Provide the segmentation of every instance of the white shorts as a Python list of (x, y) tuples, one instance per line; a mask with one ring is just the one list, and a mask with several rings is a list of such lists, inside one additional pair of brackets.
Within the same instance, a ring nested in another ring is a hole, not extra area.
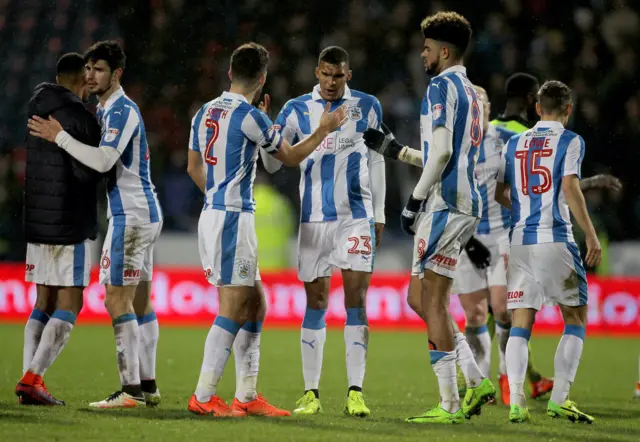
[(99, 283), (116, 286), (123, 286), (136, 285), (142, 281), (151, 281), (153, 272), (153, 252), (155, 243), (159, 236), (162, 228), (162, 222), (137, 225), (127, 225), (114, 223), (112, 218), (109, 222), (107, 233), (103, 245), (100, 263), (100, 274)]
[(479, 219), (472, 216), (448, 210), (421, 213), (416, 223), (414, 242), (412, 274), (423, 277), (425, 268), (438, 274), (453, 279), (461, 250), (476, 229)]
[(31, 243), (27, 244), (26, 261), (26, 270), (25, 281), (48, 286), (73, 287), (87, 287), (90, 281), (92, 240), (85, 240), (84, 242), (74, 245), (52, 245)]
[(511, 247), (507, 275), (507, 309), (529, 308), (540, 310), (543, 304), (553, 306), (558, 304), (574, 307), (587, 305), (587, 285), (586, 274), (576, 245), (572, 243), (546, 243), (531, 245), (519, 245)]
[(311, 282), (318, 278), (331, 276), (334, 267), (341, 269), (365, 272), (373, 272), (375, 252), (375, 231), (373, 219), (346, 219), (324, 222), (313, 222), (300, 224), (298, 241), (298, 278), (304, 282)]
[(259, 278), (259, 273), (257, 269), (257, 240), (253, 213), (226, 211), (211, 209), (201, 212), (198, 227), (198, 242), (201, 261), (205, 277), (210, 284), (217, 286), (239, 285), (253, 287)]
[(476, 238), (486, 246), (490, 250), (491, 256), (491, 263), (486, 269), (478, 269), (469, 258), (466, 251), (463, 250), (459, 258), (451, 292), (453, 294), (466, 294), (497, 286), (506, 286), (506, 266), (509, 249), (509, 239), (508, 234), (500, 237), (484, 235), (476, 235)]

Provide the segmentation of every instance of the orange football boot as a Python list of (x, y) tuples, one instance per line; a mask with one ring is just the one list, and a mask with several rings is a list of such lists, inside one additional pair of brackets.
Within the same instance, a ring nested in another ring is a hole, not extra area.
[(59, 400), (54, 397), (48, 392), (41, 376), (29, 371), (27, 371), (16, 385), (15, 392), (19, 399), (19, 403), (25, 405), (65, 405), (64, 401)]
[(553, 389), (554, 384), (554, 380), (546, 378), (542, 377), (539, 382), (531, 382), (530, 387), (531, 385), (531, 393), (530, 398), (534, 399), (538, 398), (548, 393)]
[(287, 416), (291, 416), (291, 414), (288, 410), (279, 409), (269, 403), (260, 393), (257, 398), (252, 401), (244, 403), (234, 398), (232, 405), (232, 409), (235, 416), (238, 416), (242, 414), (252, 416), (282, 417)]
[(194, 394), (191, 398), (188, 405), (188, 411), (197, 414), (218, 417), (229, 417), (233, 416), (232, 409), (223, 399), (216, 395), (211, 397), (208, 402), (204, 403), (199, 402)]

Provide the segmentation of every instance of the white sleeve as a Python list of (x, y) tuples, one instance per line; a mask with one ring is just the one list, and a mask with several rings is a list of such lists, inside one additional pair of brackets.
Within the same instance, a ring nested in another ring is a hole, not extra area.
[(281, 168), (283, 164), (277, 159), (272, 155), (268, 154), (264, 149), (259, 149), (261, 160), (262, 158), (263, 165), (268, 173), (273, 174)]
[(98, 147), (87, 145), (77, 140), (65, 131), (61, 131), (56, 137), (55, 141), (59, 146), (77, 160), (86, 166), (92, 169), (102, 173), (109, 171), (120, 157), (120, 152), (116, 149), (110, 146), (100, 146)]
[(571, 140), (567, 149), (565, 156), (563, 176), (573, 175), (577, 175), (580, 180), (581, 176), (581, 166), (585, 151), (585, 143), (581, 136), (578, 135)]
[(242, 123), (242, 131), (248, 139), (255, 143), (260, 148), (273, 155), (279, 150), (282, 142), (282, 136), (276, 131), (272, 122), (264, 113), (259, 110), (254, 108), (247, 114)]
[(372, 194), (372, 201), (374, 213), (374, 219), (376, 223), (385, 223), (385, 208), (386, 186), (386, 178), (384, 157), (377, 152), (370, 150), (369, 153), (369, 164), (370, 186)]
[(429, 153), (420, 179), (413, 192), (413, 197), (418, 200), (425, 200), (434, 184), (441, 178), (443, 172), (451, 157), (453, 150), (453, 133), (443, 125), (435, 128), (433, 135), (433, 142), (429, 149)]

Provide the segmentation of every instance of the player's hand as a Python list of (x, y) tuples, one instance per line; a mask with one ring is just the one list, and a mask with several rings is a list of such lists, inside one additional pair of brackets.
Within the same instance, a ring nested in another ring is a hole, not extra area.
[(30, 119), (28, 121), (28, 127), (30, 135), (38, 137), (54, 143), (57, 136), (63, 129), (59, 122), (51, 115), (48, 120), (35, 115)]
[(367, 128), (363, 134), (364, 143), (367, 147), (387, 157), (394, 159), (398, 159), (399, 154), (404, 146), (397, 142), (394, 135), (383, 122), (381, 125), (383, 132), (381, 132), (375, 129)]
[(415, 199), (412, 194), (407, 204), (403, 210), (401, 216), (401, 226), (404, 232), (410, 235), (415, 235), (414, 226), (416, 220), (422, 203), (423, 201)]
[(601, 260), (602, 251), (600, 243), (598, 237), (595, 235), (590, 235), (586, 237), (587, 253), (585, 259), (585, 263), (590, 267), (596, 267), (600, 264)]
[(261, 111), (267, 115), (269, 115), (270, 109), (270, 96), (266, 93), (263, 98), (263, 101), (260, 101), (258, 108)]
[(374, 225), (376, 242), (375, 243), (375, 247), (377, 248), (380, 246), (382, 238), (382, 234), (385, 226), (385, 224), (381, 223), (375, 223)]
[(330, 112), (331, 103), (327, 103), (325, 106), (324, 111), (321, 117), (318, 128), (326, 131), (330, 133), (336, 130), (346, 122), (348, 118), (345, 105), (340, 106), (339, 108), (332, 112)]
[(587, 189), (597, 188), (606, 189), (610, 191), (614, 194), (619, 193), (622, 189), (622, 182), (617, 178), (611, 175), (607, 174), (600, 174), (583, 180), (588, 183)]
[(481, 242), (476, 238), (473, 235), (469, 240), (465, 246), (465, 250), (469, 258), (476, 268), (483, 269), (489, 266), (491, 262), (491, 253), (487, 247)]

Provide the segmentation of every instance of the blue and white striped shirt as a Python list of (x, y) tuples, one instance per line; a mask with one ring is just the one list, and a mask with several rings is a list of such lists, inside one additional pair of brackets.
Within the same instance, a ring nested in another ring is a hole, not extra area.
[(255, 178), (258, 147), (272, 154), (276, 153), (280, 147), (282, 138), (266, 115), (258, 109), (248, 103), (243, 95), (225, 91), (221, 96), (203, 105), (193, 118), (188, 149), (201, 153), (205, 163), (206, 185), (205, 203), (203, 210), (212, 209), (241, 212), (254, 212), (253, 183)]
[(427, 162), (430, 146), (433, 141), (433, 131), (438, 127), (445, 127), (453, 133), (453, 153), (442, 174), (441, 180), (435, 184), (428, 195), (425, 210), (432, 211), (449, 209), (480, 218), (482, 211), (482, 203), (478, 189), (474, 171), (483, 135), (483, 109), (480, 104), (473, 86), (466, 76), (465, 66), (457, 65), (445, 70), (431, 80), (422, 102), (420, 119), (423, 163)]
[(482, 201), (482, 210), (481, 219), (476, 232), (481, 235), (503, 236), (508, 233), (510, 226), (510, 212), (495, 201), (496, 179), (500, 164), (503, 147), (510, 138), (517, 134), (504, 128), (489, 124), (482, 141), (477, 162), (475, 168), (475, 174), (478, 181), (478, 188)]
[[(331, 103), (331, 111), (344, 104), (347, 108), (348, 122), (325, 138), (315, 151), (300, 164), (301, 178), (299, 190), (301, 198), (301, 223), (348, 219), (374, 218), (369, 171), (372, 164), (384, 161), (382, 155), (370, 150), (365, 146), (362, 134), (368, 128), (380, 129), (382, 118), (382, 111), (379, 101), (373, 96), (346, 87), (342, 98)], [(276, 119), (276, 127), (287, 141), (294, 144), (307, 137), (318, 127), (326, 102), (321, 98), (317, 84), (312, 93), (290, 100), (285, 105)]]
[(540, 121), (531, 129), (511, 138), (504, 149), (497, 181), (510, 185), (511, 196), (511, 245), (525, 245), (556, 242), (574, 243), (569, 208), (562, 187), (563, 176), (576, 175), (581, 178), (581, 165), (585, 151), (585, 145), (582, 137), (564, 128), (561, 123), (552, 121)]
[(97, 114), (102, 128), (102, 138), (99, 146), (108, 146), (118, 150), (120, 156), (112, 170), (108, 175), (107, 186), (108, 208), (108, 218), (117, 223), (123, 223), (127, 225), (137, 225), (151, 223), (156, 223), (162, 220), (162, 213), (157, 195), (150, 174), (150, 157), (144, 123), (138, 106), (119, 88), (109, 98), (104, 106), (98, 106)]

